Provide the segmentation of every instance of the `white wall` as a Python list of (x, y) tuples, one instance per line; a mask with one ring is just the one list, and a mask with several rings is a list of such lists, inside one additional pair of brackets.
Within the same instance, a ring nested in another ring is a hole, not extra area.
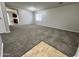
[(73, 5), (68, 5), (60, 7), (50, 9), (39, 11), (36, 13), (36, 24), (40, 25), (45, 26), (56, 28), (66, 30), (75, 32), (79, 32), (79, 4), (71, 4)]
[(0, 33), (5, 33), (10, 32), (9, 29), (8, 21), (7, 16), (5, 5), (5, 4), (1, 2), (0, 5), (0, 19), (1, 17), (0, 22)]
[(12, 12), (7, 12), (8, 21), (9, 25), (13, 25), (14, 24), (13, 21)]
[(32, 24), (32, 15), (33, 17), (32, 12), (22, 9), (18, 9), (19, 21), (20, 26), (21, 25), (28, 24)]
[[(5, 3), (1, 2), (0, 3), (0, 33), (5, 33), (11, 32), (9, 30), (9, 28), (7, 16), (5, 5)], [(4, 56), (3, 55), (3, 43), (1, 38), (1, 34), (0, 35), (0, 57)]]

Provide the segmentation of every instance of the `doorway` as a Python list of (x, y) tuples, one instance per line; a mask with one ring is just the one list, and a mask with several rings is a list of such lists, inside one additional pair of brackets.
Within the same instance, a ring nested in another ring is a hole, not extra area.
[(6, 11), (7, 9), (7, 13), (8, 21), (9, 25), (15, 25), (19, 24), (19, 20), (17, 10), (7, 8)]

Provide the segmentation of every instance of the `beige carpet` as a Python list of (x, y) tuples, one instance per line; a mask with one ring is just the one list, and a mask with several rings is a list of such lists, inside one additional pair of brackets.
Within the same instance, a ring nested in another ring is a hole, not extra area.
[(41, 42), (34, 47), (29, 51), (25, 53), (22, 57), (67, 57), (67, 56), (53, 47), (42, 41), (43, 42)]

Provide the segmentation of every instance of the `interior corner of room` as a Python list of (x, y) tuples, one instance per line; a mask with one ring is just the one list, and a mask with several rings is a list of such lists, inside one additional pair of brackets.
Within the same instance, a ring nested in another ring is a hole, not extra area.
[[(24, 54), (28, 52), (29, 55), (29, 52), (27, 51), (31, 51), (32, 47), (34, 51), (35, 47), (34, 49), (35, 46), (36, 48), (38, 44), (39, 47), (40, 42), (43, 41), (46, 47), (47, 46), (52, 46), (49, 48), (54, 47), (48, 50), (52, 50), (54, 48), (56, 49), (58, 49), (53, 51), (60, 51), (61, 53), (60, 52), (60, 56), (62, 52), (63, 53), (67, 56), (74, 56), (78, 57), (79, 55), (79, 47), (78, 49), (79, 41), (79, 15), (78, 17), (79, 13), (79, 3), (77, 2), (61, 2), (63, 3), (57, 2), (0, 2), (0, 34), (1, 32), (0, 37), (1, 37), (0, 40), (0, 52), (1, 56), (10, 56), (8, 57), (14, 56), (12, 57), (20, 56), (20, 57), (24, 55)], [(42, 56), (38, 54), (37, 54), (37, 56)], [(31, 53), (30, 55), (32, 56)], [(4, 50), (3, 48), (4, 46)], [(32, 52), (34, 53), (36, 52)]]

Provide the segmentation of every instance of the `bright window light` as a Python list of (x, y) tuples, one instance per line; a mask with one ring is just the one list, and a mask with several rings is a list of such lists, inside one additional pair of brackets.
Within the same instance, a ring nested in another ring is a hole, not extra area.
[(31, 11), (35, 11), (40, 10), (34, 7), (28, 7), (30, 8), (26, 8)]
[(40, 14), (36, 14), (36, 21), (42, 21), (42, 15)]

